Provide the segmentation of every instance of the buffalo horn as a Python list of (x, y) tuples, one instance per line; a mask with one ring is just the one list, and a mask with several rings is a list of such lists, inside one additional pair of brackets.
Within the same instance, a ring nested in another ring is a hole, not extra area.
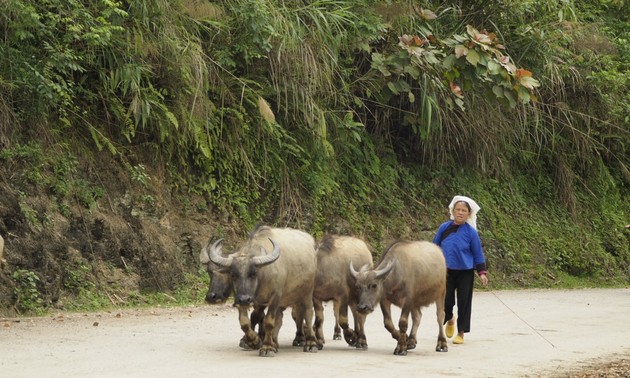
[(352, 261), (350, 261), (350, 272), (353, 278), (354, 277), (356, 279), (358, 275), (358, 271), (357, 271), (354, 269)]
[(216, 264), (223, 267), (230, 267), (232, 263), (232, 257), (226, 258), (221, 255), (221, 248), (220, 244), (223, 239), (219, 239), (214, 243), (210, 249), (209, 259)]
[[(359, 273), (359, 272), (355, 270), (354, 266), (352, 261), (350, 261), (350, 272), (353, 278), (354, 277), (356, 279)], [(364, 264), (360, 269), (360, 271), (367, 271), (368, 269), (368, 264)]]
[(207, 264), (210, 260), (209, 255), (207, 249), (210, 243), (210, 240), (212, 239), (209, 239), (202, 249), (200, 254), (199, 257), (201, 264)]
[[(271, 253), (260, 256), (256, 256), (252, 258), (252, 261), (255, 266), (260, 266), (269, 264), (273, 262), (279, 258), (280, 254), (280, 250), (279, 246), (276, 245), (272, 239), (269, 239), (273, 247), (273, 249)], [(263, 247), (261, 250), (264, 251)]]
[(385, 276), (393, 269), (395, 260), (391, 259), (385, 268), (379, 270), (375, 270), (375, 277), (378, 279)]

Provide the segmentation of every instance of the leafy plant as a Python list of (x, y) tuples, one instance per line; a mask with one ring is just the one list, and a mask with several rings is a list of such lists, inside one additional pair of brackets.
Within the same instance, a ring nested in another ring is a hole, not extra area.
[(15, 308), (20, 313), (34, 313), (40, 315), (44, 309), (42, 296), (38, 289), (38, 285), (40, 281), (39, 277), (35, 272), (23, 269), (17, 269), (12, 275), (15, 285), (14, 289), (15, 301)]

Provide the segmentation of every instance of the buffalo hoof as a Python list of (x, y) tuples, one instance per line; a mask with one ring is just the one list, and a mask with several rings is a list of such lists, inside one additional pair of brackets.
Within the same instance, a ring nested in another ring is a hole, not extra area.
[(366, 344), (361, 344), (357, 343), (356, 348), (356, 349), (365, 351), (368, 350), (368, 345)]
[(406, 356), (407, 354), (407, 350), (402, 350), (398, 348), (396, 348), (393, 354), (396, 355), (402, 356)]
[(333, 340), (341, 340), (342, 338), (340, 333), (335, 333), (333, 336)]
[(415, 341), (408, 341), (407, 346), (407, 350), (412, 350), (416, 348), (416, 344), (417, 345)]
[(448, 352), (448, 347), (446, 346), (437, 346), (436, 348), (436, 352)]
[(245, 350), (258, 350), (260, 347), (260, 343), (256, 344), (257, 343), (248, 343), (244, 338), (242, 339), (241, 339), (239, 343), (239, 347), (243, 348)]
[(307, 346), (305, 345), (303, 350), (304, 352), (317, 353), (320, 348), (316, 345)]
[(350, 330), (344, 332), (344, 338), (348, 345), (351, 346), (355, 346), (357, 343), (357, 335), (354, 331)]
[(294, 340), (292, 345), (295, 347), (301, 347), (305, 345), (305, 341), (304, 340), (300, 340), (296, 339)]
[(239, 343), (239, 347), (246, 350), (251, 350), (251, 349), (247, 344), (245, 340), (241, 339)]
[(277, 350), (274, 349), (269, 347), (263, 347), (258, 351), (258, 355), (261, 357), (275, 357), (276, 355)]

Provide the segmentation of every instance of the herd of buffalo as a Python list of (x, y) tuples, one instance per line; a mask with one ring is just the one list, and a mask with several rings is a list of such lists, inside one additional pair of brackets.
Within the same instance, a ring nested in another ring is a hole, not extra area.
[[(446, 337), (443, 330), (446, 271), (445, 261), (440, 247), (428, 241), (398, 241), (388, 247), (374, 268), (370, 247), (362, 240), (351, 236), (327, 235), (317, 243), (311, 235), (303, 231), (290, 228), (275, 228), (259, 224), (235, 251), (228, 253), (222, 252), (222, 239), (207, 244), (201, 251), (200, 260), (210, 274), (210, 287), (205, 300), (211, 304), (224, 302), (232, 295), (239, 314), (239, 322), (244, 334), (240, 342), (241, 348), (259, 350), (259, 356), (274, 356), (278, 349), (278, 337), (284, 310), (290, 306), (297, 330), (293, 346), (303, 346), (304, 352), (315, 352), (323, 348), (323, 302), (332, 301), (336, 320), (333, 338), (340, 339), (342, 330), (344, 339), (350, 345), (363, 350), (368, 348), (364, 326), (366, 317), (379, 303), (382, 310), (385, 327), (398, 342), (393, 354), (403, 355), (417, 346), (416, 334), (420, 323), (422, 307), (436, 303), (438, 334), (436, 352), (448, 352)], [(391, 303), (402, 309), (397, 329), (391, 318)], [(352, 313), (354, 329), (348, 325), (348, 307)], [(409, 313), (412, 318), (412, 326), (408, 333)]]

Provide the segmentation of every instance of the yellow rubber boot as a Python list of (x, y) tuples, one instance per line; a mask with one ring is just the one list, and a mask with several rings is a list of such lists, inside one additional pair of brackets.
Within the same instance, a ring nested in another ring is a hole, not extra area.
[(447, 322), (445, 329), (445, 333), (447, 338), (451, 338), (454, 335), (455, 331), (455, 324), (453, 323)]

